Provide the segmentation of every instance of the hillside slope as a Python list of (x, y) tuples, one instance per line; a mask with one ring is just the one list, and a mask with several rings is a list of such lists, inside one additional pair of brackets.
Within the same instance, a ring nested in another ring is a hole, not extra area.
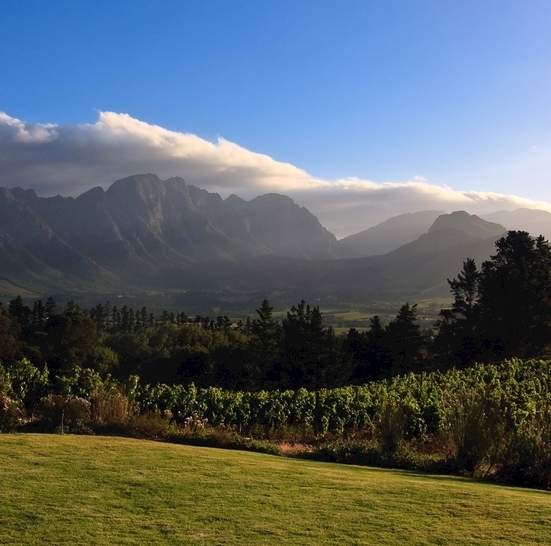
[(408, 213), (393, 217), (377, 225), (356, 234), (341, 239), (340, 242), (346, 245), (355, 251), (359, 257), (365, 257), (373, 255), (380, 255), (385, 254), (413, 241), (426, 232), (439, 215), (445, 214), (443, 212), (430, 210), (413, 213)]
[(379, 544), (543, 544), (551, 542), (551, 496), (544, 492), (491, 485), (466, 479), (309, 461), (258, 454), (112, 437), (5, 434), (0, 441), (0, 479), (3, 485), (3, 498), (0, 504), (0, 544), (94, 544), (98, 545), (189, 544), (292, 545)]

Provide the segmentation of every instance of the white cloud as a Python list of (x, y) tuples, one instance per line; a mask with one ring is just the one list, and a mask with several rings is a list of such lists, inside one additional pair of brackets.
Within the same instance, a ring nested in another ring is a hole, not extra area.
[(355, 178), (339, 180), (325, 188), (314, 191), (301, 191), (291, 194), (299, 203), (307, 203), (308, 208), (317, 215), (323, 225), (339, 237), (365, 229), (394, 215), (425, 210), (440, 210), (446, 212), (457, 210), (463, 210), (479, 215), (498, 210), (513, 210), (517, 208), (536, 208), (551, 211), (551, 203), (532, 200), (513, 195), (508, 195), (491, 192), (459, 191), (446, 186), (433, 185), (424, 181), (391, 182), (379, 183)]
[(291, 164), (277, 161), (264, 154), (253, 152), (222, 138), (213, 143), (192, 134), (176, 132), (132, 118), (127, 114), (100, 111), (97, 123), (76, 126), (26, 123), (0, 112), (0, 186), (34, 188), (41, 195), (77, 195), (94, 186), (106, 187), (118, 179), (135, 173), (154, 172), (162, 178), (182, 175), (188, 183), (227, 195), (234, 192), (247, 199), (266, 192), (286, 193), (318, 216), (323, 225), (338, 236), (359, 231), (397, 214), (432, 209), (449, 212), (460, 209), (479, 214), (496, 210), (523, 207), (551, 210), (551, 204), (499, 193), (455, 190), (449, 187), (431, 184), (419, 175), (408, 181), (379, 183), (354, 177), (330, 181), (312, 177), (305, 171)]
[(0, 112), (0, 126), (2, 126), (6, 135), (10, 136), (14, 142), (25, 143), (42, 143), (56, 139), (58, 135), (55, 130), (55, 126), (50, 124), (27, 124), (15, 118), (12, 118), (3, 112)]

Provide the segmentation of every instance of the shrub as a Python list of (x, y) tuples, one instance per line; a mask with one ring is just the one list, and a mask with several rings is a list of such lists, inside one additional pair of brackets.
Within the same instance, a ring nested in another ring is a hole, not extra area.
[(520, 427), (507, 435), (499, 453), (499, 466), (496, 473), (498, 478), (506, 482), (524, 486), (534, 486), (545, 489), (551, 489), (551, 402), (548, 401), (541, 409), (535, 411), (531, 416), (527, 417)]
[[(288, 425), (282, 424), (270, 431), (267, 436), (270, 441), (281, 443), (284, 442), (292, 444), (302, 444), (314, 442), (316, 437), (313, 426), (309, 425)], [(254, 434), (254, 429), (249, 432), (253, 438), (258, 437)]]
[(453, 468), (446, 454), (431, 453), (427, 454), (419, 452), (410, 444), (403, 442), (392, 452), (384, 452), (380, 444), (375, 441), (342, 440), (340, 441), (326, 442), (316, 446), (313, 452), (301, 454), (305, 458), (311, 458), (328, 462), (384, 467), (439, 473), (450, 473)]
[(89, 401), (79, 397), (74, 397), (66, 400), (64, 409), (65, 413), (65, 422), (70, 426), (80, 425), (84, 423), (88, 423), (90, 420), (90, 411), (91, 405)]
[(69, 397), (62, 395), (50, 395), (42, 399), (39, 408), (39, 413), (43, 421), (53, 427), (60, 427), (63, 419), (64, 428), (66, 425), (68, 433), (72, 429), (82, 429), (90, 420), (90, 402), (80, 397)]
[(219, 427), (206, 427), (201, 429), (193, 431), (184, 429), (176, 432), (171, 432), (168, 436), (168, 440), (173, 443), (199, 446), (206, 447), (211, 447), (249, 451), (275, 455), (282, 455), (281, 449), (276, 445), (266, 441), (257, 440), (242, 437), (230, 429)]
[(452, 392), (448, 392), (444, 402), (446, 409), (446, 423), (447, 431), (456, 446), (456, 470), (474, 474), (480, 471), (483, 463), (490, 462), (498, 446), (499, 440), (504, 432), (505, 420), (500, 408), (500, 396), (488, 386), (476, 386), (470, 387), (462, 386)]
[(129, 419), (126, 429), (130, 435), (142, 438), (160, 439), (167, 437), (169, 430), (169, 420), (165, 417), (158, 413), (149, 412), (133, 416)]
[(381, 439), (381, 449), (383, 453), (388, 454), (394, 453), (398, 450), (404, 439), (407, 416), (403, 402), (394, 398), (386, 398), (383, 402), (380, 412), (380, 420), (379, 431)]
[(110, 392), (100, 391), (91, 399), (91, 413), (92, 421), (98, 425), (107, 425), (122, 424), (127, 423), (131, 415), (131, 406), (128, 397), (118, 391)]
[(15, 430), (22, 421), (23, 414), (18, 404), (0, 391), (0, 432), (7, 432)]
[(380, 466), (382, 459), (381, 446), (376, 442), (366, 442), (351, 440), (353, 441), (339, 441), (325, 442), (317, 446), (312, 453), (305, 453), (305, 457), (328, 462), (374, 466)]

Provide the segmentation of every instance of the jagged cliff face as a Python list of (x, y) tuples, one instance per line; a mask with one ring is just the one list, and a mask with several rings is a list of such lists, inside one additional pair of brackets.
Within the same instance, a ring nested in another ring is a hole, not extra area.
[(39, 198), (33, 190), (0, 189), (0, 276), (7, 280), (31, 279), (33, 284), (56, 284), (65, 279), (66, 288), (87, 288), (87, 283), (141, 282), (148, 279), (157, 284), (177, 276), (179, 271), (187, 271), (194, 264), (212, 261), (234, 262), (270, 255), (326, 259), (343, 257), (349, 254), (311, 213), (297, 205), (288, 197), (272, 194), (247, 202), (233, 196), (224, 201), (220, 196), (186, 184), (184, 180), (177, 177), (161, 181), (155, 174), (133, 176), (117, 181), (106, 191), (96, 187), (76, 198)]
[(298, 205), (289, 197), (277, 194), (267, 194), (255, 198), (250, 201), (246, 201), (234, 195), (230, 196), (225, 202), (230, 205), (245, 218), (249, 229), (254, 238), (270, 249), (273, 253), (285, 256), (308, 259), (320, 259), (353, 257), (355, 253), (337, 241), (335, 236), (322, 227), (318, 219), (305, 208)]

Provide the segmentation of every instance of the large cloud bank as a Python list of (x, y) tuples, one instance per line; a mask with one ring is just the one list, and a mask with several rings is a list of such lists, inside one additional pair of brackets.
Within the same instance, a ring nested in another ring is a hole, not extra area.
[(24, 122), (0, 112), (0, 186), (34, 188), (39, 195), (77, 195), (94, 186), (106, 187), (116, 180), (132, 174), (151, 172), (163, 178), (182, 175), (187, 182), (226, 196), (233, 192), (245, 198), (271, 192), (285, 193), (317, 215), (323, 225), (339, 237), (365, 229), (393, 215), (431, 209), (449, 212), (460, 209), (479, 214), (497, 210), (524, 207), (551, 210), (551, 204), (498, 193), (470, 191), (457, 191), (448, 187), (432, 185), (420, 177), (410, 181), (380, 183), (354, 178), (329, 181), (315, 178), (303, 170), (290, 164), (276, 161), (266, 155), (253, 152), (220, 137), (214, 144), (195, 135), (176, 132), (140, 121), (126, 114), (100, 111), (97, 123), (81, 125), (32, 124)]

